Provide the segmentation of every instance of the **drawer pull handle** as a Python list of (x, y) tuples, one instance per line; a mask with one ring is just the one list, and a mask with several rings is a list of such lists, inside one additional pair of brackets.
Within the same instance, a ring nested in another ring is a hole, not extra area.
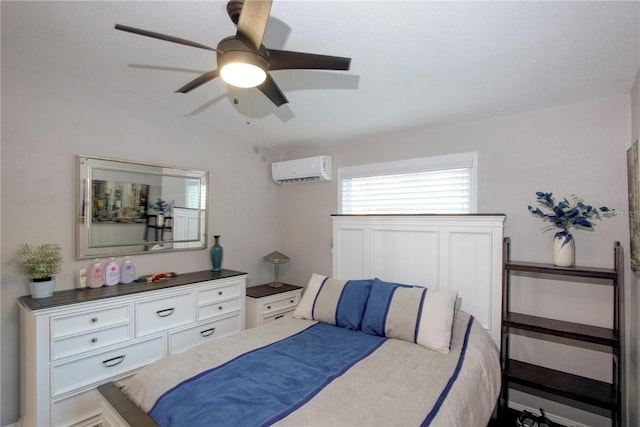
[(218, 308), (219, 310), (223, 310), (225, 308), (223, 306), (219, 306)]
[(172, 315), (175, 309), (175, 307), (174, 307), (166, 309), (160, 310), (159, 310), (156, 312), (159, 317), (166, 317)]
[(213, 328), (207, 329), (200, 332), (200, 334), (204, 337), (208, 337), (214, 334), (216, 328), (214, 326)]
[(276, 320), (282, 318), (286, 315), (284, 314), (277, 316), (273, 319)]
[(91, 339), (91, 343), (95, 343), (98, 342), (98, 338), (95, 337)]
[(290, 303), (293, 304), (294, 302), (294, 300), (290, 300)]
[(125, 355), (121, 355), (107, 360), (105, 360), (101, 363), (106, 367), (113, 367), (118, 365), (124, 361), (125, 357)]
[(219, 291), (218, 294), (218, 295), (222, 296), (223, 295), (223, 291)]
[(92, 323), (96, 323), (98, 322), (98, 318), (97, 317), (93, 317), (91, 320)]
[(267, 309), (270, 310), (271, 308), (271, 306), (267, 306)]

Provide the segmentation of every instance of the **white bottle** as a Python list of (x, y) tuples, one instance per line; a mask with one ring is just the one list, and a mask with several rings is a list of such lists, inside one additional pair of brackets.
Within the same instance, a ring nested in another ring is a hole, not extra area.
[(87, 286), (87, 271), (85, 268), (81, 268), (76, 274), (76, 289), (81, 290), (85, 289)]
[(100, 261), (100, 259), (96, 259), (93, 264), (91, 268), (90, 279), (87, 287), (94, 288), (98, 288), (103, 286), (105, 282), (104, 269)]
[(105, 281), (107, 286), (113, 286), (118, 284), (120, 279), (119, 269), (118, 265), (115, 261), (115, 258), (110, 258), (110, 261), (106, 267), (106, 277)]
[(135, 267), (129, 256), (126, 256), (124, 261), (120, 267), (120, 283), (124, 284), (128, 284), (132, 283), (135, 279)]

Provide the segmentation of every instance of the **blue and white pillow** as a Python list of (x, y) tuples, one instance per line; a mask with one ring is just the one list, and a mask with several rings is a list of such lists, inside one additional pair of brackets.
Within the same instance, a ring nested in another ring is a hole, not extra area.
[(313, 273), (304, 294), (294, 313), (293, 317), (320, 321), (348, 329), (359, 330), (373, 280), (340, 280)]
[(457, 292), (441, 291), (380, 281), (377, 277), (373, 282), (362, 321), (362, 331), (369, 334), (404, 340), (416, 343), (432, 350), (444, 353), (449, 353)]

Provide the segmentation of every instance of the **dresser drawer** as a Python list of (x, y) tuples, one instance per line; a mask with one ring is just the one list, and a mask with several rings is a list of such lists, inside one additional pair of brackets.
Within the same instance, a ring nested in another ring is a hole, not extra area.
[(198, 321), (209, 319), (231, 313), (240, 311), (241, 307), (240, 297), (238, 297), (230, 300), (216, 302), (198, 307)]
[(299, 293), (293, 293), (288, 296), (283, 296), (279, 298), (270, 300), (263, 303), (262, 313), (266, 316), (284, 310), (289, 310), (293, 309), (298, 305), (299, 301)]
[(55, 316), (50, 319), (51, 331), (52, 339), (96, 330), (132, 321), (131, 320), (131, 305), (125, 305), (76, 313), (65, 316)]
[(226, 285), (216, 287), (214, 288), (204, 289), (198, 291), (198, 306), (205, 305), (219, 301), (238, 297), (239, 298), (241, 294), (241, 283), (234, 283)]
[(151, 339), (137, 342), (133, 344), (72, 361), (51, 366), (51, 393), (53, 397), (61, 394), (95, 382), (102, 381), (138, 368), (159, 359), (165, 355), (165, 336), (161, 336)]
[(77, 355), (88, 351), (97, 350), (112, 345), (128, 341), (132, 338), (132, 328), (130, 323), (120, 325), (73, 336), (57, 339), (52, 342), (51, 351), (51, 360), (55, 360), (74, 355)]
[(183, 351), (193, 346), (204, 342), (208, 340), (224, 336), (240, 330), (241, 326), (240, 313), (230, 317), (198, 325), (194, 327), (183, 330), (170, 334), (169, 341), (169, 353), (172, 354)]
[(264, 316), (262, 320), (262, 324), (265, 324), (276, 320), (284, 317), (295, 310), (295, 308), (290, 309), (290, 310), (273, 314), (266, 316)]
[(193, 293), (184, 293), (182, 294), (167, 296), (141, 302), (136, 304), (136, 337), (144, 336), (158, 332), (185, 325), (194, 322), (194, 310)]

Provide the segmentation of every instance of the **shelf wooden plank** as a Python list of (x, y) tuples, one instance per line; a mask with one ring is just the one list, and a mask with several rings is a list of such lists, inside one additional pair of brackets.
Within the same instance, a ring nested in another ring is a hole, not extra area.
[(512, 271), (518, 271), (536, 273), (561, 275), (577, 277), (585, 277), (605, 279), (611, 280), (615, 282), (617, 278), (617, 272), (615, 269), (605, 268), (583, 267), (578, 266), (568, 267), (562, 267), (551, 264), (527, 262), (507, 261), (505, 264), (505, 269)]
[(599, 344), (616, 348), (619, 346), (619, 338), (613, 329), (541, 317), (511, 312), (503, 320), (503, 324), (508, 327), (572, 339), (587, 342)]
[(616, 399), (614, 388), (612, 384), (543, 367), (515, 360), (509, 360), (504, 373), (508, 381), (521, 384), (530, 387), (589, 404), (612, 411), (616, 411), (618, 403)]

